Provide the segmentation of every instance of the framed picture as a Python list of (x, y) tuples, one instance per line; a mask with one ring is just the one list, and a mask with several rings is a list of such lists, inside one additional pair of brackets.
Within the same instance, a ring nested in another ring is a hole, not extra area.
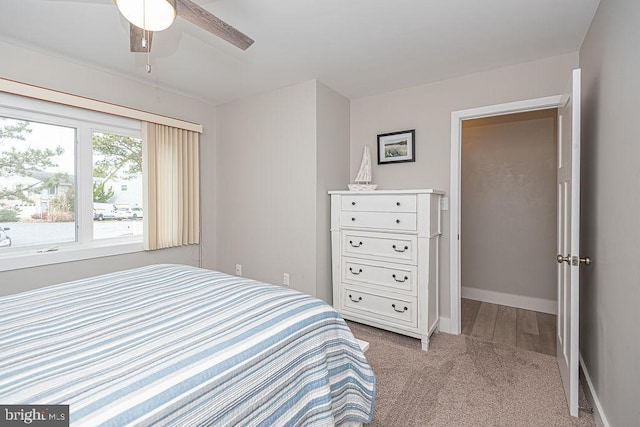
[(406, 131), (402, 131), (378, 135), (378, 164), (409, 162), (415, 162), (415, 130), (408, 130)]

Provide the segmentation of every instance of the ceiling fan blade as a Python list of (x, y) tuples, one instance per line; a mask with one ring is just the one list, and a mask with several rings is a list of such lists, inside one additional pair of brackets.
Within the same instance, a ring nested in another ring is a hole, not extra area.
[(143, 52), (145, 53), (151, 50), (151, 44), (153, 36), (153, 31), (148, 31), (146, 35), (146, 47), (144, 47), (142, 42), (144, 34), (144, 30), (130, 23), (130, 52)]
[(254, 40), (191, 1), (192, 0), (177, 0), (176, 9), (177, 15), (232, 44), (240, 49), (245, 50), (253, 44)]

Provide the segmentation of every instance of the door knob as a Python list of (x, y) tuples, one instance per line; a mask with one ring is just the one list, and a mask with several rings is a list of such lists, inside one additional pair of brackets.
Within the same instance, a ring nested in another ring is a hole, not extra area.
[(560, 265), (563, 261), (570, 265), (576, 266), (580, 263), (584, 263), (587, 266), (591, 266), (592, 262), (591, 258), (587, 256), (583, 258), (573, 257), (572, 258), (570, 254), (565, 257), (559, 254), (556, 258), (557, 261)]
[(581, 258), (579, 260), (580, 262), (585, 264), (586, 266), (590, 266), (592, 263), (592, 261), (590, 257), (586, 256), (587, 257)]

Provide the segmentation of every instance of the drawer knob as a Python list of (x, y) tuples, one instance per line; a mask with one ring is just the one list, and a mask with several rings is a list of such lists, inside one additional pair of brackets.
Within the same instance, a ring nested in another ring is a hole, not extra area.
[(400, 220), (398, 219), (396, 219), (396, 223), (399, 224), (400, 222)]
[(358, 272), (355, 272), (350, 266), (349, 271), (354, 275), (358, 275), (362, 273), (364, 271), (361, 269), (359, 269)]
[(403, 313), (408, 310), (408, 307), (405, 306), (403, 310), (399, 310), (397, 309), (395, 304), (392, 304), (392, 309), (393, 307), (394, 311), (401, 313)]
[(396, 206), (400, 206), (400, 202), (396, 202)]
[(358, 297), (358, 299), (354, 299), (350, 293), (349, 295), (349, 299), (353, 302), (357, 303), (361, 301), (362, 300), (362, 296)]
[(395, 251), (400, 253), (404, 252), (410, 248), (408, 246), (404, 246), (404, 248), (403, 249), (399, 249), (395, 246), (397, 245), (393, 245), (392, 247)]
[(353, 205), (351, 206), (355, 206), (356, 204), (356, 203), (354, 200), (351, 204)]
[(363, 242), (360, 241), (356, 246), (353, 242), (354, 241), (349, 241), (349, 242), (351, 246), (356, 248), (362, 246)]
[(354, 221), (357, 219), (354, 217), (352, 217), (351, 220)]
[(398, 280), (395, 274), (392, 275), (392, 276), (396, 282), (401, 283), (407, 282), (408, 278), (407, 276), (404, 276), (404, 280)]

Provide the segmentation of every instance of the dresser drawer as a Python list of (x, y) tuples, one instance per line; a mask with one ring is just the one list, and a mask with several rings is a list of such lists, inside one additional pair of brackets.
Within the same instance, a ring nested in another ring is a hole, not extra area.
[(358, 285), (376, 287), (385, 290), (397, 292), (402, 291), (412, 295), (417, 295), (417, 270), (416, 266), (370, 261), (344, 257), (343, 262), (342, 280), (347, 283)]
[(340, 216), (340, 220), (342, 227), (348, 228), (352, 227), (391, 230), (396, 231), (416, 231), (417, 227), (417, 217), (415, 213), (398, 213), (376, 212), (368, 212), (355, 211), (351, 212), (341, 212)]
[(360, 314), (394, 323), (406, 327), (417, 328), (417, 302), (416, 298), (392, 298), (347, 287), (343, 289), (343, 298), (342, 305), (345, 310), (356, 314)]
[(344, 256), (350, 256), (360, 258), (369, 258), (384, 261), (395, 261), (407, 263), (416, 264), (417, 260), (417, 237), (409, 235), (405, 236), (396, 234), (372, 233), (353, 231), (342, 231), (342, 252)]
[(342, 199), (341, 207), (342, 211), (360, 211), (383, 212), (416, 212), (417, 204), (415, 195), (344, 195)]

